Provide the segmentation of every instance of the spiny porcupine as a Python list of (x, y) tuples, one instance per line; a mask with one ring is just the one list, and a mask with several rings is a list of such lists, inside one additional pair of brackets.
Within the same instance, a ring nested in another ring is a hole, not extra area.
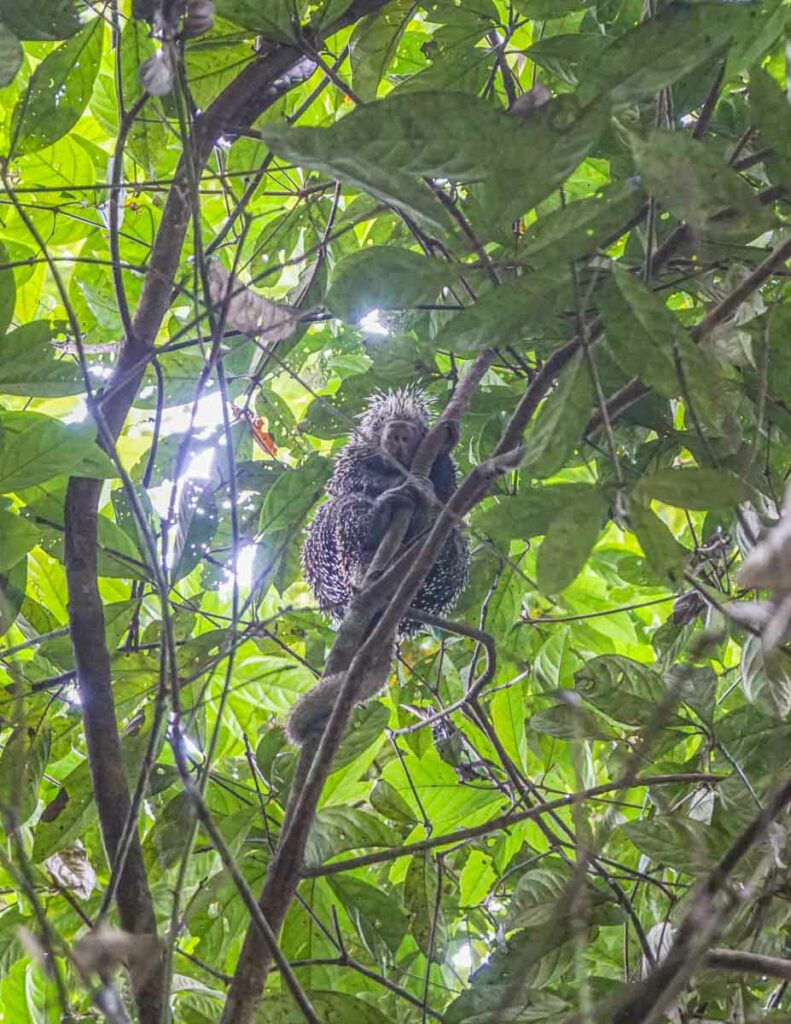
[[(429, 426), (427, 399), (419, 389), (410, 387), (373, 396), (346, 446), (336, 458), (334, 471), (327, 485), (329, 500), (318, 509), (302, 551), (303, 571), (322, 611), (329, 613), (337, 624), (348, 608), (354, 588), (360, 586), (395, 509), (403, 501), (408, 467)], [(468, 581), (469, 549), (465, 536), (457, 526), (451, 533), (437, 561), (413, 601), (414, 608), (440, 615), (449, 610)], [(319, 734), (331, 713), (343, 676), (329, 676), (301, 698), (292, 711), (286, 727), (290, 740), (298, 745)], [(437, 457), (429, 476), (437, 500), (445, 503), (456, 489), (456, 467), (450, 455), (444, 452)], [(408, 544), (431, 527), (439, 507), (424, 500), (414, 503), (414, 493), (407, 499), (414, 510), (404, 543)], [(378, 664), (359, 689), (357, 700), (367, 700), (385, 685), (392, 653), (384, 650)], [(399, 624), (399, 636), (413, 635), (421, 625), (408, 617)]]
[[(326, 486), (330, 499), (320, 507), (311, 524), (302, 553), (303, 571), (322, 611), (329, 612), (336, 624), (342, 619), (351, 599), (353, 588), (360, 585), (389, 522), (392, 510), (399, 500), (399, 493), (391, 493), (406, 481), (409, 464), (429, 425), (427, 399), (418, 388), (409, 387), (373, 395), (348, 443), (336, 458), (334, 471)], [(456, 527), (412, 604), (420, 610), (441, 615), (450, 609), (467, 582), (469, 557), (468, 545), (462, 531)], [(446, 502), (456, 489), (456, 467), (449, 454), (439, 454), (429, 475), (437, 500)], [(404, 542), (408, 543), (429, 528), (437, 513), (437, 506), (425, 507), (422, 502), (416, 509)], [(399, 626), (399, 635), (404, 636), (417, 632), (420, 624), (405, 618)]]

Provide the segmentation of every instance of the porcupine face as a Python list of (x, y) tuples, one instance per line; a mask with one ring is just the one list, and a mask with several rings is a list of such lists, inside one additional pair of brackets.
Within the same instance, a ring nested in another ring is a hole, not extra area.
[(418, 424), (409, 420), (392, 419), (384, 425), (380, 440), (380, 445), (386, 454), (395, 459), (404, 467), (409, 467), (424, 433)]
[(380, 444), (388, 424), (395, 421), (412, 425), (421, 437), (429, 428), (428, 398), (419, 387), (409, 386), (404, 388), (376, 394), (371, 397), (365, 411), (360, 417), (359, 425), (355, 430), (353, 440), (361, 441), (376, 445)]

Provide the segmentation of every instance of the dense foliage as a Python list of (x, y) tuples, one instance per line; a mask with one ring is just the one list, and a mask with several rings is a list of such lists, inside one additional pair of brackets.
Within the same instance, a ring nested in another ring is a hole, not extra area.
[[(322, 671), (335, 635), (302, 580), (299, 547), (337, 452), (374, 390), (419, 383), (441, 411), (469, 372), (481, 371), (463, 414), (456, 456), (463, 474), (515, 449), (466, 518), (473, 555), (470, 584), (453, 616), (473, 631), (434, 629), (401, 644), (386, 694), (354, 712), (311, 818), (298, 896), (288, 906), (257, 1022), (396, 1023), (791, 1020), (788, 893), (791, 666), (783, 641), (791, 620), (787, 524), (776, 526), (791, 465), (791, 300), (788, 289), (791, 117), (783, 0), (670, 4), (660, 0), (222, 0), (190, 0), (185, 32), (178, 4), (142, 0), (0, 0), (0, 812), (0, 1020), (17, 1024), (89, 1020), (230, 1024), (225, 993), (248, 969), (241, 948), (277, 843), (299, 755), (284, 739), (285, 714)], [(168, 985), (167, 1011), (151, 1000), (145, 966)], [(158, 964), (152, 917), (166, 953)], [(759, 568), (735, 575), (748, 553)]]

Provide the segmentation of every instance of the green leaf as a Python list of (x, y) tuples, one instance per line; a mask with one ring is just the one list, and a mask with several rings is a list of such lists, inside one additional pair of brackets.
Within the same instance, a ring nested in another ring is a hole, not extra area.
[(25, 556), (27, 552), (38, 543), (41, 537), (41, 533), (29, 520), (0, 508), (0, 572), (6, 572)]
[(607, 344), (616, 361), (625, 371), (638, 377), (665, 397), (675, 397), (682, 394), (691, 402), (694, 411), (708, 423), (715, 422), (722, 411), (722, 389), (718, 365), (695, 344), (659, 295), (653, 292), (635, 276), (615, 266), (612, 272), (617, 290), (604, 291), (602, 302)]
[(540, 39), (529, 47), (525, 54), (527, 58), (573, 87), (579, 84), (581, 71), (590, 63), (600, 57), (609, 44), (608, 36), (595, 32), (581, 32), (570, 34), (561, 34)]
[(772, 151), (767, 160), (770, 166), (778, 169), (782, 181), (791, 182), (791, 109), (785, 92), (768, 72), (760, 68), (754, 68), (750, 74), (750, 112), (752, 121), (760, 131), (764, 142)]
[(554, 274), (532, 273), (516, 281), (493, 288), (483, 294), (477, 301), (451, 316), (434, 340), (437, 348), (448, 348), (461, 355), (475, 354), (485, 348), (521, 340), (538, 338), (563, 332), (561, 312), (570, 299), (570, 276), (566, 268)]
[(265, 5), (258, 0), (216, 0), (216, 10), (220, 16), (245, 28), (279, 42), (292, 42), (295, 36), (294, 31), (299, 25), (307, 10), (307, 0), (266, 0)]
[(562, 740), (577, 741), (581, 739), (594, 740), (609, 740), (614, 738), (616, 733), (587, 709), (564, 702), (531, 716), (528, 725), (530, 731), (545, 734)]
[(347, 874), (330, 875), (327, 880), (333, 892), (345, 909), (365, 947), (375, 959), (396, 953), (407, 930), (406, 916), (393, 891), (387, 891)]
[(5, 87), (13, 81), (22, 63), (23, 55), (22, 47), (17, 36), (12, 33), (5, 24), (0, 23), (0, 88)]
[(393, 786), (385, 780), (380, 778), (376, 782), (370, 793), (369, 798), (372, 807), (382, 816), (400, 824), (414, 824), (415, 817), (410, 807)]
[(101, 59), (104, 28), (104, 19), (97, 18), (84, 26), (82, 30), (47, 55), (32, 75), (26, 92), (14, 110), (12, 125), (12, 149), (17, 155), (36, 151), (51, 145), (71, 130), (83, 114), (90, 99)]
[[(156, 52), (156, 46), (145, 23), (137, 19), (129, 19), (123, 29), (120, 42), (121, 58), (121, 81), (125, 106), (129, 110), (144, 93), (137, 74), (140, 66)], [(154, 178), (167, 143), (167, 128), (158, 117), (146, 116), (145, 113), (132, 121), (127, 138), (127, 148), (150, 176)]]
[(20, 560), (8, 573), (0, 574), (0, 637), (4, 636), (8, 631), (15, 621), (25, 600), (25, 590), (27, 579), (27, 560)]
[(727, 163), (722, 154), (684, 131), (670, 132), (656, 131), (643, 138), (633, 134), (630, 138), (634, 159), (646, 189), (697, 233), (720, 239), (753, 239), (772, 226), (774, 219), (770, 209), (761, 204), (754, 191)]
[(78, 394), (84, 392), (84, 384), (81, 372), (73, 357), (61, 355), (51, 343), (51, 329), (48, 321), (38, 320), (22, 325), (0, 339), (0, 393), (30, 397), (53, 398)]
[(267, 492), (261, 513), (260, 525), (264, 535), (285, 529), (295, 530), (323, 492), (324, 485), (331, 471), (331, 465), (328, 459), (313, 452), (302, 465), (281, 474)]
[(660, 579), (674, 589), (683, 583), (683, 575), (686, 562), (691, 553), (678, 542), (663, 521), (646, 506), (637, 501), (631, 500), (629, 507), (629, 525), (637, 537), (649, 563)]
[(399, 835), (374, 815), (358, 808), (339, 806), (321, 808), (314, 818), (306, 845), (305, 860), (308, 865), (317, 866), (334, 856), (346, 851), (379, 847), (391, 848), (399, 845)]
[(0, 810), (12, 812), (15, 825), (24, 825), (37, 808), (39, 787), (50, 755), (50, 729), (44, 728), (30, 736), (26, 728), (18, 727), (10, 734), (0, 755)]
[(477, 849), (472, 849), (461, 873), (459, 881), (459, 896), (462, 907), (476, 907), (484, 901), (497, 881), (497, 876), (492, 865), (491, 857)]
[(539, 588), (544, 594), (555, 594), (569, 586), (581, 571), (602, 529), (609, 505), (607, 498), (601, 490), (591, 488), (589, 493), (568, 503), (550, 523), (537, 555), (537, 580)]
[(355, 26), (349, 40), (349, 55), (352, 77), (352, 87), (356, 95), (364, 102), (375, 100), (379, 84), (395, 54), (404, 31), (414, 12), (414, 0), (397, 0), (388, 4), (381, 10), (360, 19)]
[(411, 935), (424, 955), (436, 963), (443, 963), (447, 952), (447, 937), (445, 919), (438, 900), (439, 890), (439, 868), (429, 851), (415, 855), (410, 860), (404, 883), (404, 900), (409, 918)]
[[(747, 16), (734, 11), (735, 4), (698, 3), (693, 6), (680, 5), (654, 18), (648, 19), (620, 36), (603, 51), (596, 61), (583, 69), (583, 96), (607, 91), (615, 105), (630, 105), (650, 98), (726, 50), (730, 41), (747, 23)], [(744, 4), (748, 8), (758, 5)]]
[(538, 218), (525, 232), (520, 243), (520, 250), (527, 263), (538, 262), (529, 258), (538, 256), (558, 262), (577, 258), (594, 251), (627, 223), (638, 208), (644, 196), (632, 182), (611, 184), (602, 189), (597, 195), (570, 203)]
[(764, 651), (760, 637), (748, 635), (743, 643), (740, 668), (741, 685), (745, 695), (749, 701), (782, 721), (786, 720), (791, 712), (791, 666), (782, 650), (768, 652)]
[(326, 303), (328, 308), (346, 322), (353, 323), (373, 309), (405, 308), (435, 300), (441, 288), (455, 276), (446, 262), (428, 258), (414, 251), (386, 246), (371, 246), (352, 253), (341, 261), (333, 273)]
[[(308, 988), (306, 992), (311, 1005), (320, 1019), (328, 1023), (336, 1021), (340, 1024), (348, 1022), (355, 1024), (394, 1024), (392, 1017), (388, 1016), (367, 999), (338, 991), (324, 990), (316, 990)], [(256, 1024), (303, 1024), (304, 1014), (290, 993), (271, 992), (267, 995), (256, 1018)], [(206, 1019), (206, 1024), (215, 1024), (217, 1019), (216, 1015)], [(191, 1018), (189, 1024), (203, 1024), (203, 1022), (193, 1022)]]
[(90, 456), (95, 448), (95, 426), (89, 425), (70, 426), (43, 414), (29, 412), (0, 412), (0, 494), (24, 489), (69, 472)]
[(569, 504), (583, 504), (591, 499), (596, 488), (592, 485), (581, 483), (560, 483), (555, 485), (536, 487), (521, 487), (518, 495), (500, 499), (497, 505), (490, 507), (476, 517), (475, 524), (479, 530), (505, 539), (520, 538), (525, 539), (546, 533), (550, 525)]
[(664, 816), (642, 821), (634, 821), (621, 825), (621, 829), (626, 836), (639, 850), (657, 863), (694, 875), (707, 870), (712, 866), (714, 842), (711, 829), (701, 822), (677, 815), (672, 817)]
[[(423, 176), (441, 177), (454, 181), (481, 181), (475, 192), (474, 227), (486, 235), (532, 207), (557, 187), (590, 151), (606, 125), (606, 111), (600, 105), (580, 112), (568, 96), (546, 106), (524, 123), (464, 93), (428, 91), (410, 95), (395, 94), (357, 109), (327, 129), (264, 127), (262, 137), (278, 155), (364, 188), (373, 195), (428, 219), (445, 230), (448, 216), (418, 179)], [(522, 173), (530, 163), (531, 175)]]
[(665, 689), (659, 676), (650, 667), (625, 657), (613, 655), (592, 658), (574, 673), (575, 690), (586, 701), (599, 711), (618, 722), (638, 726), (655, 719), (657, 708), (665, 696)]
[(590, 0), (514, 0), (514, 6), (521, 15), (531, 20), (543, 21), (555, 18), (562, 18), (573, 11), (579, 10), (590, 5)]
[[(10, 325), (14, 312), (16, 297), (16, 288), (13, 268), (0, 270), (0, 333), (5, 333)], [(0, 243), (0, 262), (4, 264), (10, 261), (7, 249)]]
[(749, 493), (745, 484), (728, 470), (692, 467), (664, 469), (642, 477), (636, 488), (642, 498), (655, 499), (679, 508), (708, 510), (733, 506), (746, 499)]
[(578, 352), (561, 372), (556, 390), (544, 403), (525, 441), (527, 453), (521, 467), (530, 477), (543, 478), (553, 475), (560, 469), (581, 438), (593, 405), (593, 390), (588, 363), (583, 352)]
[(0, 21), (21, 40), (51, 41), (65, 39), (73, 35), (80, 29), (81, 23), (74, 0), (40, 0), (40, 2), (20, 3), (15, 0), (0, 0)]

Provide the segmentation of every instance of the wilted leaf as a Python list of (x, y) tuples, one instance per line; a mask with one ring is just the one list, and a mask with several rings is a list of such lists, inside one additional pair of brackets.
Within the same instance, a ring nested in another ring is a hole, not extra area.
[(96, 886), (96, 875), (82, 843), (78, 841), (46, 859), (44, 865), (63, 888), (72, 892), (80, 899), (88, 901)]
[(289, 337), (294, 331), (299, 321), (299, 312), (294, 308), (283, 303), (275, 303), (254, 292), (226, 270), (216, 259), (209, 264), (209, 285), (212, 302), (218, 307), (215, 316), (224, 315), (225, 321), (232, 328), (252, 337), (259, 337), (263, 342), (272, 343)]

